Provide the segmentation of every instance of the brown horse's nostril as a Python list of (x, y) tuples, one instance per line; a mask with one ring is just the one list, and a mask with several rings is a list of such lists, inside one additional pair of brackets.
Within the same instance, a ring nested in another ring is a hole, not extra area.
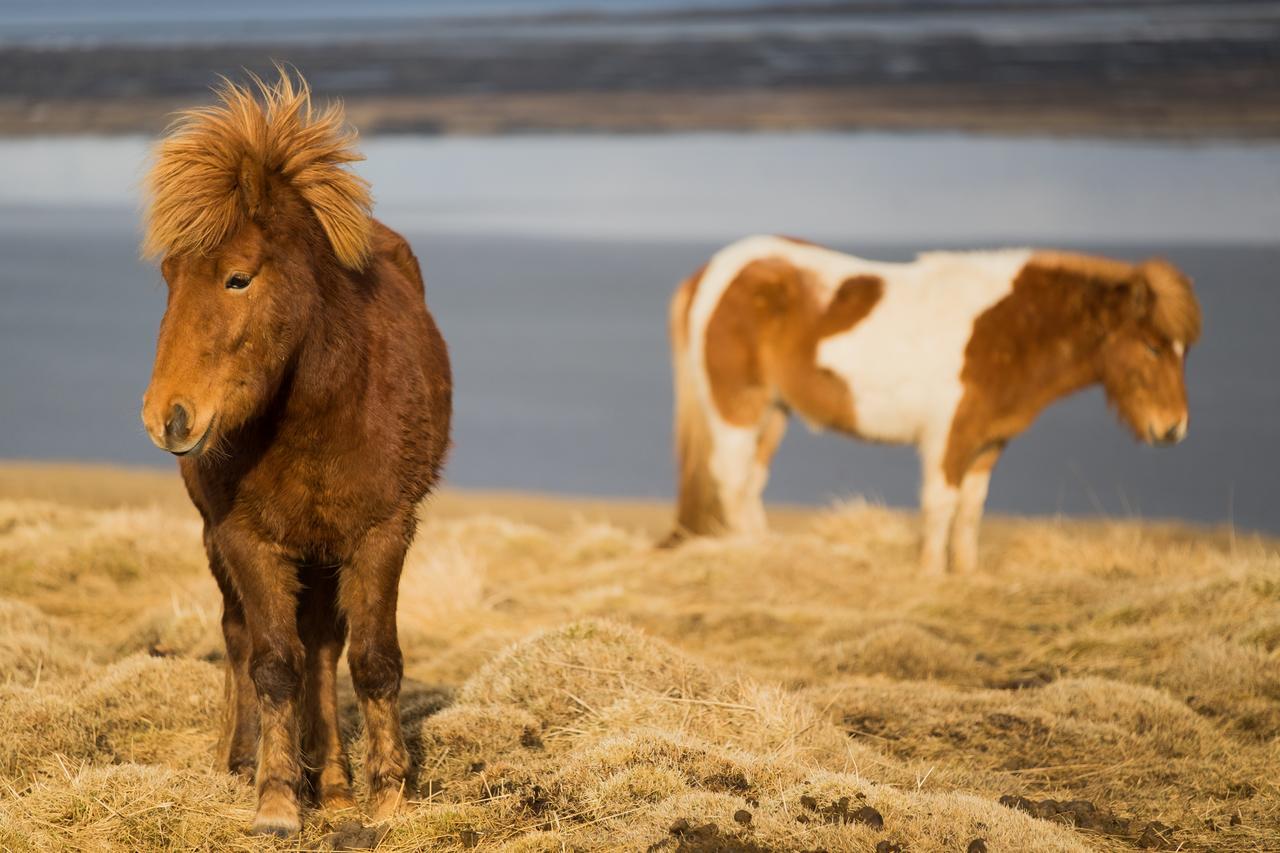
[(184, 442), (190, 435), (191, 418), (186, 407), (179, 403), (174, 403), (165, 424), (165, 437), (167, 442), (171, 444)]
[(1174, 424), (1165, 432), (1163, 439), (1166, 442), (1172, 443), (1178, 441), (1181, 437), (1181, 424)]

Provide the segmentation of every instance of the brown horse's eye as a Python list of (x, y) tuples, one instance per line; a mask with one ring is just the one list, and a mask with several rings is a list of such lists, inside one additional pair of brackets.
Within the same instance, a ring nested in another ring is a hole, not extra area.
[(230, 290), (242, 290), (248, 287), (252, 280), (252, 276), (244, 273), (234, 273), (226, 281), (225, 287)]
[(1161, 348), (1157, 345), (1148, 343), (1146, 346), (1150, 354), (1158, 357), (1162, 352)]

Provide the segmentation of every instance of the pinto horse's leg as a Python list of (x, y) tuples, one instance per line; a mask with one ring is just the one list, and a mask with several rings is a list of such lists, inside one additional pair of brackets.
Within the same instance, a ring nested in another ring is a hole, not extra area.
[(759, 422), (754, 426), (744, 427), (720, 424), (713, 429), (714, 446), (710, 458), (710, 469), (717, 484), (726, 530), (731, 533), (762, 534), (768, 529), (762, 498), (769, 471), (769, 464), (785, 432), (787, 415), (780, 407), (770, 405), (761, 409)]
[(258, 808), (250, 832), (286, 836), (300, 831), (299, 791), (302, 769), (299, 752), (298, 701), (300, 697), (304, 653), (297, 626), (298, 577), (296, 567), (269, 544), (242, 530), (225, 528), (216, 535), (216, 547), (224, 557), (235, 588), (239, 592), (252, 642), (249, 669), (257, 697), (260, 716), (260, 732), (257, 771)]
[(767, 529), (767, 522), (764, 510), (763, 493), (768, 481), (770, 463), (785, 435), (788, 416), (786, 410), (778, 406), (770, 406), (763, 417), (757, 437), (756, 450), (751, 471), (744, 496), (743, 511), (748, 516), (747, 521), (748, 529), (761, 533)]
[(399, 717), (399, 694), (403, 671), (403, 660), (397, 634), (396, 613), (399, 580), (415, 520), (411, 517), (394, 519), (369, 531), (343, 572), (340, 582), (340, 602), (350, 628), (349, 664), (352, 680), (364, 717), (366, 743), (365, 770), (368, 779), (370, 816), (376, 821), (390, 817), (400, 805), (409, 765)]
[(997, 447), (984, 452), (975, 459), (961, 482), (958, 508), (952, 531), (952, 566), (957, 573), (967, 573), (976, 570), (978, 563), (979, 528), (986, 498), (991, 473), (1001, 453)]
[(351, 789), (349, 768), (343, 747), (339, 725), (336, 685), (336, 668), (346, 637), (346, 623), (338, 607), (337, 570), (333, 568), (316, 568), (310, 572), (299, 595), (298, 612), (299, 633), (305, 650), (301, 728), (302, 749), (309, 787), (316, 803), (323, 808), (334, 809), (352, 808), (356, 805)]
[(222, 628), (226, 650), (224, 728), (219, 740), (219, 763), (231, 772), (251, 780), (254, 776), (259, 728), (259, 715), (256, 694), (249, 670), (251, 643), (243, 606), (228, 574), (226, 566), (216, 548), (207, 527), (204, 538), (211, 570), (223, 596)]
[(921, 449), (922, 471), (921, 505), (923, 521), (923, 540), (920, 561), (922, 574), (940, 576), (946, 573), (948, 544), (958, 499), (958, 488), (948, 483), (941, 462), (942, 452), (931, 452), (930, 446), (926, 445)]

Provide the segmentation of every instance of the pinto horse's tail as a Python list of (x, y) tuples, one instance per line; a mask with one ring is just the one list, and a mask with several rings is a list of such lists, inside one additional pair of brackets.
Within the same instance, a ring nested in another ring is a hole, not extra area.
[(684, 281), (672, 297), (669, 308), (669, 327), (674, 383), (674, 434), (678, 491), (676, 527), (660, 545), (670, 548), (692, 535), (720, 533), (726, 525), (717, 483), (711, 471), (712, 435), (704, 400), (699, 392), (697, 377), (700, 360), (690, 347), (689, 311), (702, 274), (702, 270)]

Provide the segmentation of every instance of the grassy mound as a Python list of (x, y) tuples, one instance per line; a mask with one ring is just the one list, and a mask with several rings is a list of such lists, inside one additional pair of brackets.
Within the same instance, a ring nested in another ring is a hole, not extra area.
[[(1280, 833), (1280, 549), (1269, 539), (1154, 526), (999, 521), (989, 526), (981, 575), (932, 581), (913, 575), (914, 517), (859, 503), (837, 508), (762, 541), (697, 541), (669, 553), (652, 550), (649, 535), (595, 518), (548, 525), (471, 513), (427, 519), (405, 569), (400, 618), (407, 674), (401, 714), (415, 766), (408, 809), (387, 825), (367, 832), (344, 824), (351, 816), (309, 813), (302, 840), (279, 842), (244, 835), (253, 807), (250, 787), (212, 766), (223, 691), (217, 592), (203, 565), (198, 526), (182, 510), (0, 501), (0, 850), (290, 849), (377, 843), (379, 849), (912, 850), (1269, 849)], [(358, 773), (360, 721), (345, 677), (341, 711)]]

